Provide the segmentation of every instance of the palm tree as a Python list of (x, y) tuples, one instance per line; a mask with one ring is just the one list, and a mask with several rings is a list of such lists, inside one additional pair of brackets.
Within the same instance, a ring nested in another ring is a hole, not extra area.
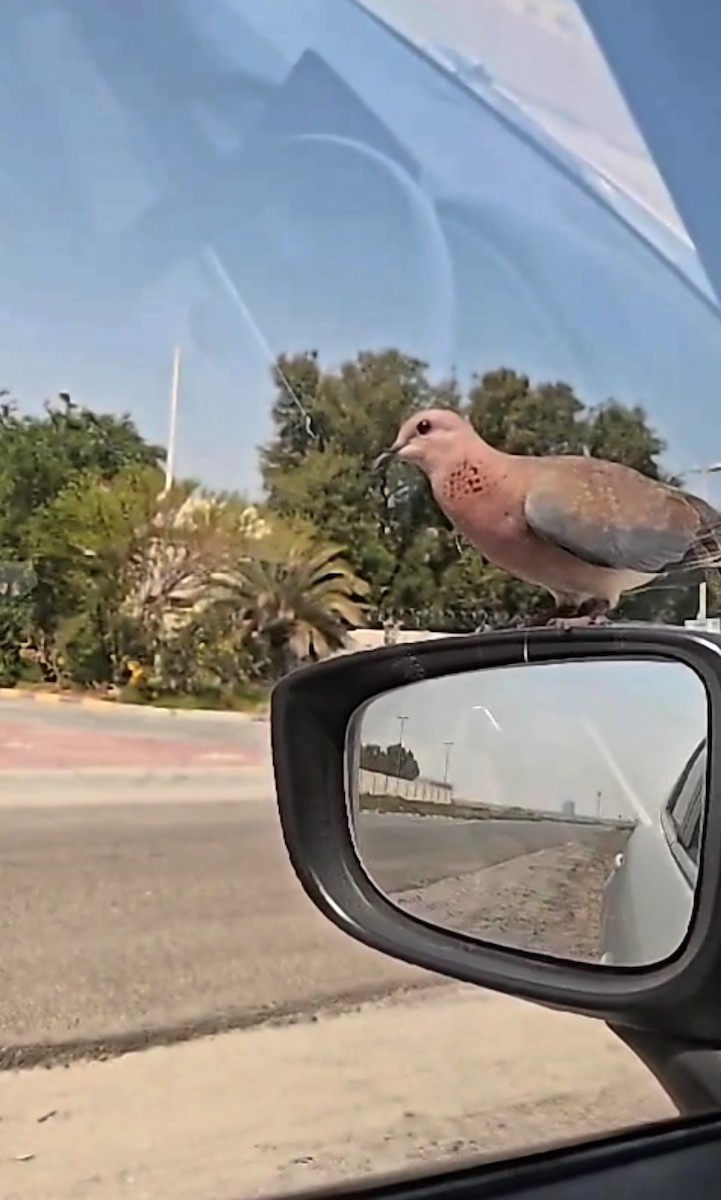
[(363, 598), (368, 592), (368, 585), (356, 575), (343, 557), (342, 546), (321, 543), (310, 534), (276, 524), (267, 537), (262, 538), (231, 572), (216, 575), (215, 582), (226, 596), (223, 603), (231, 604), (238, 614), (245, 640), (265, 643), (275, 678), (289, 671), (294, 662), (321, 659), (345, 647), (348, 629), (362, 624), (364, 616)]

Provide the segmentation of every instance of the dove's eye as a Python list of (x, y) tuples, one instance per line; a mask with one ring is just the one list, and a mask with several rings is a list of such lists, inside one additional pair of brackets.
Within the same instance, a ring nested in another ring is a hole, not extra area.
[(427, 419), (423, 419), (418, 422), (416, 429), (418, 434), (422, 436), (426, 435), (430, 432), (431, 428), (431, 421)]

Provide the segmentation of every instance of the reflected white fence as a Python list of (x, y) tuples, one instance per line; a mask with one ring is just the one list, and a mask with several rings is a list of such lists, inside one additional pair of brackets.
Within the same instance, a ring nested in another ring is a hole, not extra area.
[(361, 795), (372, 796), (392, 796), (418, 802), (440, 804), (451, 804), (453, 799), (453, 790), (451, 785), (421, 778), (411, 780), (388, 774), (361, 769), (359, 782)]

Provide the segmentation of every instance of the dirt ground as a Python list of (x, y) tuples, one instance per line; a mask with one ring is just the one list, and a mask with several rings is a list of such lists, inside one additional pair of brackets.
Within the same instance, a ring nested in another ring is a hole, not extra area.
[(572, 1017), (468, 988), (444, 987), (292, 1026), (239, 1031), (174, 1047), (159, 1047), (119, 1059), (0, 1075), (0, 1194), (4, 1200), (244, 1200), (400, 1169), (461, 1160), (478, 1153), (505, 1154), (558, 1140), (612, 1130), (672, 1115), (671, 1105), (641, 1065), (601, 1023)]
[(614, 841), (601, 839), (599, 846), (570, 843), (513, 858), (476, 872), (468, 873), (395, 895), (394, 900), (413, 914), (436, 924), (504, 944), (579, 960), (598, 961), (600, 957), (600, 919), (603, 888), (609, 876), (618, 846)]

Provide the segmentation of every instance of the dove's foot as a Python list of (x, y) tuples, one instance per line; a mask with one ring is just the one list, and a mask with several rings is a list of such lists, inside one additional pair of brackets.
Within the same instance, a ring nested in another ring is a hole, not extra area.
[(602, 626), (607, 625), (611, 623), (610, 618), (605, 614), (586, 614), (573, 617), (556, 617), (552, 618), (546, 623), (546, 627), (563, 629), (584, 628)]
[(574, 615), (562, 615), (559, 611), (547, 621), (547, 627), (564, 629), (583, 628), (607, 625), (611, 623), (609, 615), (609, 605), (604, 602), (594, 602), (588, 607), (586, 612), (581, 612)]

